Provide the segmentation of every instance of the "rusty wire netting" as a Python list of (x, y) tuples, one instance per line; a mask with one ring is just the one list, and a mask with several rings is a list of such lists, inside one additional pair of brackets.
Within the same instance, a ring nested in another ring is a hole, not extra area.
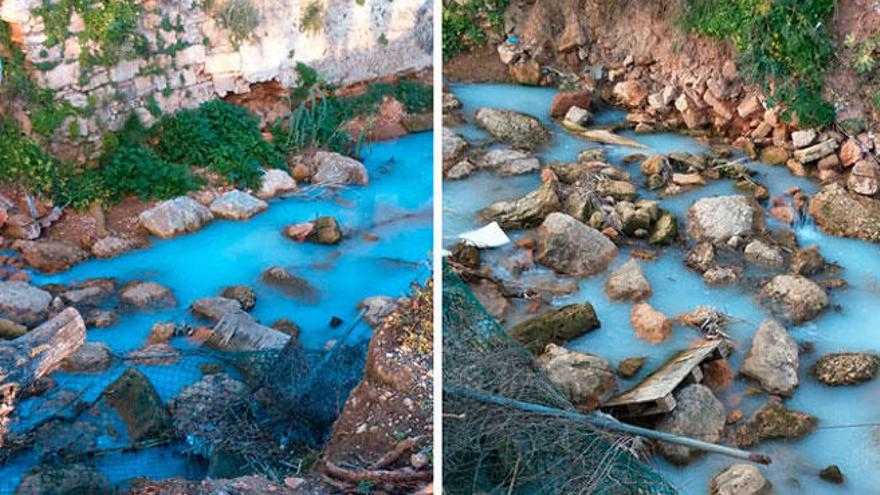
[[(659, 495), (674, 494), (675, 489), (638, 460), (638, 439), (629, 436), (605, 431), (569, 420), (507, 408), (462, 397), (447, 390), (444, 394), (443, 447), (444, 490), (452, 495), (478, 493)], [(443, 302), (443, 373), (444, 387), (468, 389), (566, 410), (574, 410), (563, 395), (543, 374), (528, 351), (506, 335), (495, 319), (486, 312), (462, 280), (444, 263)]]

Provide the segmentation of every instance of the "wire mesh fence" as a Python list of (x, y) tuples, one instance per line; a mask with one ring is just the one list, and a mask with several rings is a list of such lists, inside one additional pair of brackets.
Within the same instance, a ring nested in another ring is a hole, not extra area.
[(492, 493), (553, 494), (643, 494), (662, 495), (676, 493), (671, 486), (639, 460), (639, 438), (605, 431), (577, 422), (482, 402), (448, 392), (454, 388), (472, 390), (566, 410), (574, 410), (566, 398), (544, 375), (530, 353), (506, 334), (499, 324), (479, 303), (466, 285), (448, 265), (443, 266), (443, 384), (443, 456), (444, 490), (451, 494)]

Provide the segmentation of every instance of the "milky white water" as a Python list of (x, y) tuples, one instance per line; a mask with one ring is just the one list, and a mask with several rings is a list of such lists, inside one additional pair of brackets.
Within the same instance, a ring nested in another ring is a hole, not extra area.
[[(193, 321), (185, 309), (198, 298), (218, 295), (225, 286), (244, 284), (255, 289), (258, 301), (251, 314), (266, 325), (284, 316), (302, 327), (300, 338), (306, 347), (320, 350), (328, 341), (342, 337), (356, 321), (358, 302), (371, 295), (401, 296), (408, 292), (411, 281), (424, 282), (430, 275), (429, 262), (432, 244), (432, 133), (418, 133), (392, 141), (370, 144), (362, 151), (371, 182), (367, 187), (350, 187), (332, 195), (322, 191), (271, 201), (269, 210), (247, 221), (215, 221), (199, 232), (168, 240), (154, 240), (151, 247), (106, 260), (91, 260), (64, 273), (50, 276), (34, 273), (32, 284), (65, 283), (99, 277), (114, 277), (123, 285), (130, 280), (151, 280), (171, 288), (179, 304), (169, 311), (125, 314), (114, 327), (89, 330), (86, 340), (107, 343), (115, 354), (123, 355), (144, 346), (153, 324), (162, 321)], [(97, 468), (115, 484), (136, 477), (162, 479), (177, 476), (200, 478), (205, 470), (180, 453), (181, 447), (164, 448), (102, 456), (96, 462)], [(59, 387), (42, 397), (21, 402), (19, 422), (13, 428), (21, 430), (55, 412), (44, 403), (69, 391), (83, 394), (79, 400), (94, 401), (128, 366), (117, 362), (108, 372), (97, 374), (54, 373)], [(181, 389), (203, 377), (198, 365), (211, 362), (211, 357), (187, 353), (174, 365), (138, 365), (165, 402), (175, 397)], [(336, 217), (348, 235), (338, 247), (292, 242), (281, 233), (284, 226), (325, 215)], [(292, 299), (260, 281), (260, 272), (275, 264), (307, 280), (321, 292), (316, 301), (304, 302)], [(33, 454), (27, 454), (0, 468), (0, 493), (13, 493), (23, 473), (34, 464)], [(121, 447), (129, 443), (124, 425), (117, 415), (119, 436), (101, 435), (98, 448)], [(369, 338), (370, 328), (361, 321), (349, 338), (356, 341)], [(193, 350), (194, 345), (181, 336), (171, 342), (180, 349)], [(333, 315), (343, 319), (343, 325), (333, 329), (329, 323)], [(378, 240), (364, 240), (364, 234), (373, 234)]]
[[(811, 342), (816, 351), (800, 357), (800, 386), (786, 406), (818, 416), (820, 429), (796, 442), (767, 441), (751, 449), (773, 456), (773, 465), (760, 468), (779, 494), (880, 494), (880, 427), (832, 428), (836, 426), (880, 423), (880, 378), (858, 386), (832, 388), (821, 384), (807, 374), (809, 366), (823, 354), (844, 351), (880, 352), (880, 247), (868, 243), (829, 236), (809, 222), (794, 231), (802, 247), (817, 243), (826, 261), (837, 263), (850, 287), (829, 292), (831, 307), (822, 316), (799, 327), (787, 327), (799, 344)], [(757, 303), (754, 290), (708, 287), (700, 275), (684, 268), (684, 253), (675, 246), (661, 249), (659, 259), (640, 263), (655, 292), (648, 303), (669, 316), (707, 304), (746, 322), (729, 329), (737, 343), (729, 361), (736, 372), (758, 324), (770, 315)], [(558, 305), (586, 301), (593, 303), (602, 327), (567, 344), (570, 349), (598, 354), (615, 365), (623, 358), (645, 356), (649, 359), (635, 380), (619, 380), (620, 389), (629, 388), (698, 336), (697, 331), (677, 326), (671, 340), (657, 346), (637, 339), (628, 319), (632, 304), (608, 301), (602, 287), (608, 273), (628, 259), (630, 249), (626, 247), (606, 273), (579, 282), (580, 292), (553, 301)], [(549, 120), (549, 109), (555, 89), (504, 85), (451, 85), (450, 90), (463, 102), (467, 125), (453, 128), (471, 142), (487, 139), (487, 134), (473, 125), (473, 111), (480, 107), (506, 108), (539, 117), (552, 133), (552, 142), (536, 153), (543, 161), (556, 160), (575, 162), (578, 152), (598, 145), (575, 138)], [(454, 244), (456, 234), (481, 226), (475, 212), (495, 201), (515, 198), (539, 187), (539, 174), (503, 178), (481, 171), (465, 180), (443, 182), (444, 245)], [(621, 158), (632, 153), (705, 152), (709, 148), (695, 139), (674, 134), (637, 135), (627, 132), (621, 133), (648, 146), (648, 150), (606, 145), (607, 159), (628, 171), (639, 186), (644, 183), (638, 164), (622, 165)], [(710, 478), (723, 468), (738, 461), (712, 453), (681, 469), (657, 458), (649, 463), (684, 494), (707, 493)], [(785, 167), (774, 167), (756, 162), (746, 162), (772, 194), (781, 194), (794, 185), (811, 194), (817, 190), (816, 183), (791, 175)], [(681, 229), (688, 206), (700, 197), (738, 193), (731, 180), (723, 180), (678, 196), (662, 199), (661, 207), (677, 214)], [(728, 412), (740, 407), (747, 417), (766, 399), (766, 395), (746, 396), (744, 390), (755, 383), (737, 380), (734, 386), (718, 394)], [(818, 471), (830, 464), (837, 464), (847, 479), (842, 487), (818, 479)], [(512, 246), (482, 253), (498, 274), (509, 276), (496, 261), (516, 251)], [(623, 120), (625, 113), (611, 109), (595, 116), (598, 122), (606, 124)], [(653, 193), (640, 187), (640, 197), (655, 198)], [(771, 220), (767, 221), (772, 229), (788, 229)], [(746, 271), (746, 277), (760, 277), (761, 272)], [(551, 274), (549, 270), (538, 268), (538, 273)], [(515, 240), (522, 233), (509, 232)]]

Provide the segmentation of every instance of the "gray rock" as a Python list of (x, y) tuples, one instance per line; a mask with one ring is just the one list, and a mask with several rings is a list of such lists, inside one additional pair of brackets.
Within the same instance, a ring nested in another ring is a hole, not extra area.
[(465, 159), (460, 161), (446, 170), (445, 175), (446, 178), (452, 180), (460, 180), (472, 174), (476, 169), (475, 165), (469, 160)]
[(538, 119), (528, 115), (508, 110), (485, 108), (481, 108), (476, 111), (475, 119), (478, 125), (486, 130), (496, 138), (517, 148), (531, 150), (549, 141), (550, 135)]
[(800, 275), (808, 276), (817, 274), (823, 271), (825, 266), (825, 260), (819, 252), (819, 246), (816, 245), (805, 248), (797, 249), (792, 256), (791, 265), (791, 269), (792, 273)]
[(333, 152), (320, 151), (314, 154), (312, 163), (311, 178), (312, 183), (333, 186), (350, 184), (365, 185), (369, 184), (369, 179), (367, 171), (364, 164), (352, 158)]
[(234, 299), (230, 299), (225, 297), (208, 297), (197, 300), (191, 304), (190, 309), (195, 316), (209, 321), (215, 323), (221, 319), (228, 313), (242, 310), (240, 302)]
[(291, 297), (298, 299), (307, 304), (312, 304), (316, 302), (320, 295), (319, 291), (306, 280), (291, 273), (283, 267), (274, 266), (267, 269), (261, 274), (261, 280), (265, 283), (274, 287), (280, 290)]
[(764, 477), (756, 466), (749, 464), (734, 464), (716, 474), (710, 482), (709, 491), (710, 495), (769, 495), (772, 491), (772, 484)]
[(493, 204), (479, 212), (480, 217), (487, 221), (497, 221), (503, 229), (522, 229), (534, 227), (539, 224), (551, 213), (563, 208), (555, 189), (555, 181), (549, 180), (542, 183), (541, 187), (516, 200), (500, 201)]
[(260, 188), (255, 195), (260, 199), (264, 200), (273, 198), (285, 193), (294, 192), (297, 188), (296, 182), (286, 171), (279, 169), (268, 169), (263, 175)]
[(243, 285), (238, 285), (225, 288), (220, 295), (225, 298), (233, 299), (239, 302), (243, 310), (248, 311), (254, 308), (257, 298), (255, 291), (250, 287)]
[(130, 239), (112, 235), (98, 240), (92, 245), (91, 250), (92, 254), (98, 258), (111, 258), (138, 248), (144, 243)]
[(741, 268), (734, 266), (714, 266), (706, 271), (703, 275), (704, 282), (710, 285), (720, 286), (721, 285), (731, 285), (736, 283), (739, 281), (741, 274)]
[(387, 315), (394, 311), (396, 304), (395, 299), (385, 296), (371, 296), (358, 303), (358, 308), (365, 309), (364, 319), (370, 327), (375, 327), (379, 325)]
[[(175, 430), (181, 435), (190, 436), (208, 444), (218, 444), (227, 440), (224, 435), (241, 430), (240, 426), (229, 422), (234, 421), (235, 411), (244, 411), (250, 398), (247, 386), (243, 382), (233, 379), (223, 372), (205, 376), (200, 380), (183, 388), (178, 396), (169, 402), (169, 408)], [(213, 421), (204, 421), (210, 417)]]
[(168, 308), (176, 306), (177, 302), (171, 290), (159, 284), (153, 282), (133, 281), (126, 285), (122, 290), (120, 295), (122, 302), (141, 310), (150, 309), (157, 309)]
[(796, 148), (803, 148), (810, 145), (815, 139), (817, 135), (816, 131), (812, 129), (803, 130), (792, 132), (791, 136), (793, 145)]
[(589, 277), (604, 271), (618, 255), (618, 249), (615, 244), (598, 231), (563, 213), (550, 213), (538, 229), (538, 251), (535, 260), (559, 273), (582, 277)]
[(717, 244), (726, 242), (732, 237), (748, 237), (765, 229), (763, 212), (753, 199), (739, 195), (704, 198), (695, 202), (688, 210), (688, 234), (694, 241), (709, 241)]
[(141, 225), (152, 234), (161, 238), (170, 238), (185, 233), (197, 231), (214, 219), (213, 215), (209, 209), (187, 196), (182, 196), (161, 203), (154, 207), (141, 213), (139, 217)]
[(216, 217), (220, 218), (236, 220), (245, 220), (250, 218), (255, 215), (268, 209), (268, 203), (249, 194), (239, 190), (233, 190), (224, 194), (212, 202), (210, 206), (210, 210)]
[(779, 309), (793, 323), (797, 325), (806, 322), (815, 318), (827, 308), (829, 303), (825, 291), (815, 283), (804, 277), (797, 275), (778, 275), (765, 284), (761, 291), (762, 300), (769, 303), (773, 309)]
[(573, 106), (569, 108), (564, 117), (564, 121), (581, 127), (588, 125), (592, 117), (591, 113), (587, 110), (577, 106)]
[(823, 355), (810, 369), (810, 373), (821, 383), (832, 386), (852, 385), (872, 380), (876, 376), (880, 362), (880, 356), (868, 353), (856, 353), (847, 352)]
[(62, 369), (66, 371), (85, 373), (106, 371), (110, 366), (113, 360), (110, 348), (104, 343), (86, 342), (73, 354), (66, 359), (62, 364)]
[(15, 495), (61, 495), (74, 494), (111, 495), (115, 492), (107, 478), (96, 469), (82, 464), (54, 464), (38, 465), (23, 475), (21, 481), (15, 491)]
[(570, 351), (554, 344), (549, 344), (538, 359), (539, 363), (548, 377), (568, 398), (575, 407), (582, 411), (594, 410), (609, 397), (616, 387), (616, 380), (615, 371), (605, 359), (592, 354)]
[(834, 138), (830, 138), (825, 141), (806, 148), (795, 150), (793, 155), (796, 160), (802, 164), (806, 164), (820, 159), (834, 152), (838, 146), (836, 141)]
[(650, 298), (652, 294), (652, 288), (650, 283), (644, 275), (640, 263), (635, 259), (630, 259), (609, 275), (604, 287), (605, 293), (610, 299), (615, 300), (640, 301)]
[(0, 285), (0, 313), (4, 313), (10, 320), (24, 324), (32, 324), (44, 319), (52, 301), (52, 297), (50, 293), (22, 281), (2, 281)]
[(713, 244), (709, 242), (701, 242), (689, 251), (685, 259), (685, 265), (690, 268), (700, 273), (704, 273), (716, 266), (716, 257), (715, 248)]
[(762, 388), (769, 393), (785, 396), (792, 396), (799, 382), (798, 377), (799, 358), (797, 343), (780, 324), (772, 320), (766, 320), (759, 327), (755, 333), (748, 351), (739, 370), (740, 374), (758, 381)]
[[(726, 420), (725, 408), (708, 387), (698, 384), (691, 384), (674, 394), (677, 404), (674, 410), (657, 423), (656, 430), (698, 439), (708, 442), (715, 443), (721, 440)], [(687, 465), (704, 452), (694, 448), (661, 442), (657, 445), (662, 456), (670, 462), (677, 465)]]
[(768, 267), (779, 268), (784, 265), (784, 259), (782, 254), (779, 249), (771, 246), (760, 240), (756, 239), (747, 244), (744, 250), (745, 259), (751, 262)]
[(291, 337), (278, 330), (262, 325), (248, 314), (242, 311), (226, 313), (214, 327), (210, 336), (206, 341), (206, 345), (213, 348), (227, 351), (244, 352), (275, 350), (283, 348)]
[(540, 169), (540, 163), (539, 159), (524, 152), (518, 150), (506, 149), (496, 149), (489, 152), (483, 157), (482, 166), (491, 170), (495, 173), (502, 176), (518, 175), (532, 172)]
[(443, 127), (442, 132), (442, 155), (444, 164), (449, 164), (459, 162), (468, 146), (467, 140), (465, 140), (453, 130), (447, 127)]

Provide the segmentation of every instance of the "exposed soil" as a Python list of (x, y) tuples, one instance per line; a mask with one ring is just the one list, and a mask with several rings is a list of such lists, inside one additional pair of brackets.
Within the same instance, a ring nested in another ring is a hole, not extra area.
[(512, 82), (508, 67), (499, 60), (495, 45), (491, 44), (470, 52), (461, 54), (444, 63), (444, 78), (454, 81), (477, 83), (507, 83)]

